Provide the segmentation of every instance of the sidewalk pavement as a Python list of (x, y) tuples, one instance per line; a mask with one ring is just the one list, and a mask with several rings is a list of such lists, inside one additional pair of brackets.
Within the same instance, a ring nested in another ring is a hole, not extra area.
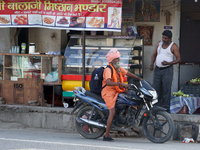
[[(77, 132), (75, 126), (75, 115), (70, 115), (70, 111), (71, 112), (73, 108), (52, 107), (31, 106), (19, 105), (0, 105), (0, 121), (4, 123), (5, 124), (1, 124), (1, 126), (6, 126), (10, 124), (11, 127), (26, 128), (26, 127), (33, 128), (40, 128), (49, 129), (62, 130), (66, 132), (72, 133), (76, 133)], [(172, 117), (175, 123), (193, 123), (197, 125), (200, 125), (200, 115), (179, 114), (170, 114)]]
[(12, 124), (22, 128), (25, 127), (38, 128), (53, 129), (60, 130), (64, 130), (71, 133), (76, 132), (75, 125), (75, 116), (73, 115), (69, 115), (72, 110), (72, 108), (52, 107), (31, 106), (19, 105), (0, 105), (0, 121), (1, 121), (5, 123), (12, 123)]

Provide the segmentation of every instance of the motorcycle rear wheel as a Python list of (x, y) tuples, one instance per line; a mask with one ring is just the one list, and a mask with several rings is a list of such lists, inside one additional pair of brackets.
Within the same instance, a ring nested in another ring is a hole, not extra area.
[[(169, 114), (167, 112), (163, 111), (157, 111), (153, 116), (153, 121), (152, 118), (149, 116), (145, 117), (143, 121), (143, 130), (146, 137), (151, 141), (155, 143), (163, 143), (169, 140), (172, 136), (174, 132), (174, 124), (173, 120)], [(154, 119), (155, 125), (153, 122)]]
[[(84, 137), (88, 139), (96, 139), (100, 137), (104, 134), (106, 129), (104, 128), (100, 128), (92, 126), (86, 125), (88, 124), (83, 124), (79, 123), (76, 121), (75, 123), (77, 131)], [(93, 107), (91, 106), (86, 106), (79, 110), (79, 112), (78, 112), (76, 117), (79, 118), (81, 118), (88, 119)], [(90, 120), (98, 122), (98, 121), (103, 120), (105, 116), (104, 115), (100, 110), (96, 109), (95, 109), (93, 114)]]

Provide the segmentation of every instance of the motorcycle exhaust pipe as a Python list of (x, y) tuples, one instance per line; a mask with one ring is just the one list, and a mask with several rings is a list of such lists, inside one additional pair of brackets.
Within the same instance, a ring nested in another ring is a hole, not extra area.
[[(104, 124), (102, 124), (97, 122), (82, 118), (76, 118), (76, 121), (79, 123), (91, 125), (98, 127), (106, 128), (107, 126)], [(111, 128), (111, 131), (117, 131), (126, 132), (130, 130), (130, 128), (126, 129), (124, 129), (117, 127), (113, 127), (115, 128)]]
[(93, 121), (87, 119), (81, 118), (76, 118), (76, 121), (79, 123), (87, 123), (89, 125), (94, 125), (94, 126), (106, 128), (106, 126), (107, 125), (103, 124)]

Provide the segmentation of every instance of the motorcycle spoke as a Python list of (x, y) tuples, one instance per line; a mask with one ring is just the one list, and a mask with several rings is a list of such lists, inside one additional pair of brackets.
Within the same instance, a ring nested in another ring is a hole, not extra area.
[[(163, 131), (163, 126), (166, 125), (167, 121), (163, 122), (164, 123), (160, 122), (159, 117), (157, 114), (152, 118), (151, 118), (147, 124), (147, 126), (152, 127), (152, 136), (155, 137), (156, 137), (157, 134), (155, 133), (159, 131), (161, 133), (165, 135), (163, 136), (165, 136), (168, 134)], [(160, 129), (155, 128), (155, 122), (159, 127)]]
[(155, 137), (156, 129), (154, 127), (153, 137)]
[(94, 112), (92, 118), (90, 118), (96, 120), (98, 116), (97, 112)]
[(162, 126), (163, 127), (168, 121), (164, 121), (166, 122), (162, 123), (161, 127)]
[(155, 125), (153, 120), (152, 119), (152, 118), (148, 121), (147, 126), (150, 126), (154, 128)]
[(155, 120), (156, 120), (158, 124), (162, 126), (162, 124), (159, 120), (156, 114), (155, 116)]
[(153, 123), (149, 123), (149, 124), (146, 125), (148, 126), (154, 126), (154, 124)]
[(167, 133), (165, 133), (162, 129), (159, 131), (165, 135), (167, 135)]
[(90, 126), (90, 129), (91, 133), (94, 133), (92, 126), (91, 128)]
[(93, 107), (90, 113), (89, 119), (91, 119), (93, 115), (95, 108), (96, 107)]
[[(164, 123), (160, 122), (157, 116), (157, 114), (155, 117), (157, 121), (158, 124), (163, 127), (168, 121), (166, 120)], [(164, 119), (166, 119), (165, 117)]]
[(155, 119), (159, 124), (160, 122), (158, 118), (156, 114), (155, 117)]
[(173, 134), (173, 123), (165, 112), (159, 111), (147, 117), (145, 121), (143, 124), (144, 131), (147, 138), (151, 141), (157, 143), (161, 143), (165, 142), (170, 139)]

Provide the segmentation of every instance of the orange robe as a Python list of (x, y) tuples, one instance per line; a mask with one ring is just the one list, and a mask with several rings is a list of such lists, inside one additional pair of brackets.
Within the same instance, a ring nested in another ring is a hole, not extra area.
[[(102, 89), (101, 94), (101, 95), (105, 102), (108, 109), (110, 109), (114, 107), (119, 93), (116, 91), (115, 86), (107, 86), (106, 87)], [(103, 75), (102, 88), (105, 84), (106, 85), (106, 80), (110, 78), (111, 78), (111, 81), (115, 82), (114, 81), (111, 76), (111, 70), (110, 68), (106, 68), (104, 71)], [(120, 68), (120, 73), (121, 71), (123, 78), (127, 73), (128, 71), (124, 69), (121, 66)], [(117, 79), (119, 83), (119, 75), (120, 74), (116, 73)]]

